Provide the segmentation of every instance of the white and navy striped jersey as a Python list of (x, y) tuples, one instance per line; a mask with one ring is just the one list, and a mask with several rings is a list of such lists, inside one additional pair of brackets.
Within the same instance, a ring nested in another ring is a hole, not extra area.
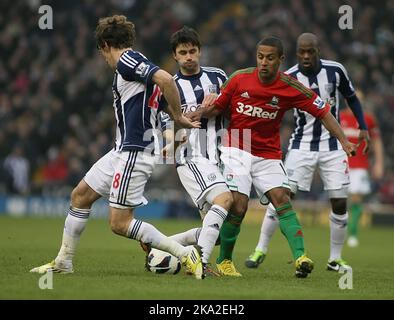
[(128, 50), (121, 55), (116, 68), (112, 87), (114, 98), (114, 105), (115, 116), (117, 123), (116, 129), (115, 148), (116, 151), (136, 150), (146, 150), (151, 151), (158, 148), (158, 144), (154, 130), (158, 127), (158, 113), (161, 109), (164, 103), (161, 92), (158, 86), (152, 82), (152, 77), (155, 72), (159, 70), (159, 67), (152, 63), (143, 55), (136, 51)]
[[(346, 98), (353, 96), (355, 92), (350, 79), (344, 66), (338, 62), (320, 59), (320, 69), (317, 74), (307, 75), (303, 74), (300, 70), (298, 64), (286, 71), (286, 73), (292, 76), (319, 95), (321, 98), (331, 106), (331, 112), (335, 118), (339, 121), (339, 92)], [(337, 139), (329, 133), (327, 129), (322, 125), (321, 121), (317, 119), (308, 113), (294, 108), (295, 127), (289, 143), (289, 149), (296, 149), (312, 151), (330, 151), (342, 149), (341, 145)]]
[[(220, 88), (227, 79), (226, 73), (222, 70), (218, 68), (208, 67), (201, 67), (199, 73), (191, 76), (186, 76), (179, 72), (173, 77), (180, 93), (182, 112), (185, 113), (195, 111), (200, 107), (205, 95), (212, 93), (220, 94)], [(187, 129), (187, 142), (180, 147), (179, 153), (176, 154), (176, 161), (178, 165), (185, 164), (187, 160), (202, 158), (207, 158), (211, 164), (218, 164), (219, 160), (219, 147), (221, 143), (220, 137), (216, 133), (223, 128), (223, 116), (209, 119), (201, 118), (201, 129)]]

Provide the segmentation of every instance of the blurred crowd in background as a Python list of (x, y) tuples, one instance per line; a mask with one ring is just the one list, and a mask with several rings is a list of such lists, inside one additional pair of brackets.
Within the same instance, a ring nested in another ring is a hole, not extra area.
[[(394, 67), (392, 58), (394, 51), (394, 1), (346, 1), (353, 8), (353, 30), (341, 30), (338, 26), (338, 8), (343, 4), (340, 0), (324, 1), (301, 0), (297, 1), (273, 1), (249, 0), (238, 3), (234, 1), (160, 0), (141, 1), (135, 0), (114, 0), (103, 2), (86, 0), (54, 1), (27, 0), (21, 1), (2, 0), (0, 4), (0, 126), (0, 194), (46, 194), (67, 195), (94, 162), (112, 148), (114, 128), (111, 85), (113, 73), (96, 50), (94, 31), (99, 17), (122, 13), (136, 24), (137, 40), (135, 48), (164, 69), (172, 73), (176, 72), (169, 42), (170, 35), (184, 25), (192, 26), (200, 33), (203, 46), (202, 65), (222, 68), (229, 75), (236, 70), (255, 65), (255, 45), (264, 35), (276, 35), (284, 41), (286, 57), (283, 70), (296, 63), (295, 48), (297, 36), (303, 32), (314, 32), (320, 39), (322, 58), (336, 60), (346, 66), (355, 87), (362, 90), (365, 95), (364, 108), (374, 113), (380, 126), (385, 149), (385, 178), (375, 183), (375, 200), (384, 203), (394, 203), (394, 145), (392, 140), (394, 117)], [(150, 197), (168, 199), (186, 197), (172, 165), (160, 165), (149, 185)], [(38, 6), (48, 3), (53, 9), (53, 30), (41, 30), (38, 26)], [(284, 137), (292, 130), (291, 113), (283, 125)], [(317, 187), (307, 197), (314, 199), (322, 197), (321, 188)]]

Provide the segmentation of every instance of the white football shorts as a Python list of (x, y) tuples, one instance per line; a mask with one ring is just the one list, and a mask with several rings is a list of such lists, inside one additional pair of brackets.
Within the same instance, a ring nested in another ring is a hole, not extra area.
[(212, 204), (213, 200), (219, 195), (225, 192), (229, 192), (230, 191), (227, 186), (222, 174), (218, 166), (214, 164), (210, 163), (208, 159), (202, 158), (197, 161), (188, 161), (183, 165), (177, 167), (177, 171), (181, 182), (185, 189), (189, 194), (200, 211), (207, 212)]
[(223, 175), (230, 190), (235, 191), (250, 196), (251, 188), (252, 184), (253, 184), (263, 204), (267, 204), (268, 202), (264, 194), (270, 190), (277, 187), (284, 187), (290, 189), (288, 178), (282, 162), (281, 160), (273, 159), (267, 159), (255, 156), (243, 150), (231, 147), (223, 147), (222, 149), (221, 160), (224, 166)]
[(147, 204), (147, 201), (143, 195), (144, 189), (147, 182), (152, 173), (158, 158), (145, 152), (136, 150), (119, 152), (111, 150), (96, 162), (86, 174), (84, 180), (91, 188), (103, 197), (109, 199), (109, 206), (122, 209), (133, 208)]
[(354, 194), (360, 194), (365, 195), (371, 193), (371, 188), (369, 174), (367, 169), (357, 168), (359, 169), (351, 169), (349, 170), (350, 178), (350, 182), (349, 193)]
[(332, 191), (337, 190), (343, 190), (340, 195), (338, 194), (339, 197), (347, 197), (347, 191), (350, 182), (349, 177), (348, 159), (346, 154), (343, 150), (325, 151), (307, 151), (295, 149), (290, 149), (286, 155), (285, 166), (289, 179), (290, 185), (293, 193), (296, 193), (297, 189), (304, 191), (310, 191), (314, 172), (317, 168), (324, 185), (324, 190)]

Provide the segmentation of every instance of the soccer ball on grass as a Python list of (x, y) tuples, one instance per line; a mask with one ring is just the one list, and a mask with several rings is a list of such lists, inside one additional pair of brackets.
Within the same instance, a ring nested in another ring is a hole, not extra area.
[(176, 257), (167, 252), (152, 248), (148, 256), (147, 269), (152, 272), (159, 274), (177, 274), (181, 268), (181, 264), (180, 260)]

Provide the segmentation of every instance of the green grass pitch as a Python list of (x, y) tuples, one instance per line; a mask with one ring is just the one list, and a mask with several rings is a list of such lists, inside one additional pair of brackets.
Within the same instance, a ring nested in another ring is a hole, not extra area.
[[(329, 229), (322, 227), (304, 227), (307, 252), (315, 262), (315, 269), (309, 278), (303, 279), (294, 278), (294, 265), (287, 262), (291, 259), (289, 247), (279, 231), (274, 235), (269, 254), (263, 264), (256, 270), (247, 269), (244, 265), (245, 258), (254, 248), (260, 224), (244, 223), (234, 254), (234, 260), (243, 277), (234, 279), (226, 277), (210, 278), (200, 281), (184, 274), (183, 270), (177, 275), (157, 275), (144, 271), (144, 254), (136, 242), (112, 234), (106, 220), (90, 220), (80, 242), (74, 262), (75, 273), (70, 275), (53, 275), (53, 290), (42, 290), (38, 288), (39, 275), (27, 272), (33, 267), (45, 263), (54, 258), (59, 248), (64, 223), (64, 219), (34, 218), (14, 218), (0, 216), (0, 299), (188, 299), (230, 299), (235, 300), (254, 299), (394, 299), (394, 287), (392, 279), (394, 272), (394, 230), (390, 228), (379, 228), (375, 227), (361, 230), (361, 246), (354, 249), (345, 247), (343, 255), (353, 267), (353, 289), (341, 290), (338, 285), (340, 274), (326, 271), (325, 266), (329, 249)], [(151, 221), (167, 235), (200, 225), (199, 221), (167, 220)], [(217, 256), (217, 247), (212, 258)]]

